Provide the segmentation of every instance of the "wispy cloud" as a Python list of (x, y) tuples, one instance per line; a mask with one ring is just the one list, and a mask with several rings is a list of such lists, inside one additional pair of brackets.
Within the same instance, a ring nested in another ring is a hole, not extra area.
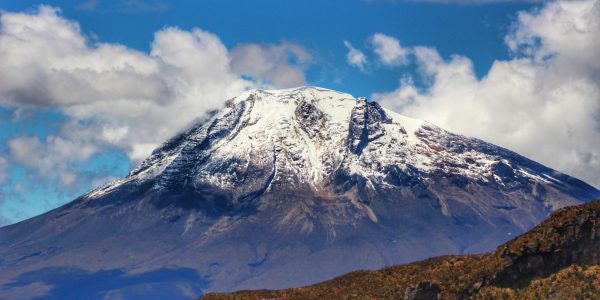
[(380, 33), (375, 33), (370, 39), (371, 45), (373, 46), (373, 50), (378, 57), (380, 62), (385, 65), (392, 66), (402, 65), (408, 63), (408, 58), (409, 50), (401, 46), (399, 40), (393, 37)]
[(257, 44), (244, 44), (236, 46), (231, 52), (231, 60), (232, 69), (236, 72), (257, 79), (263, 79), (265, 85), (273, 85), (281, 87), (293, 87), (305, 84), (304, 70), (312, 60), (312, 55), (303, 47), (295, 43), (284, 42), (280, 44), (259, 45)]
[(0, 181), (6, 180), (11, 166), (21, 166), (38, 186), (73, 187), (107, 175), (83, 176), (79, 168), (95, 156), (116, 149), (122, 150), (134, 164), (145, 158), (158, 145), (189, 126), (209, 110), (220, 107), (224, 101), (246, 90), (267, 84), (275, 88), (304, 83), (304, 69), (311, 61), (311, 54), (300, 45), (286, 42), (278, 44), (243, 44), (230, 51), (215, 34), (196, 28), (187, 31), (169, 26), (155, 33), (149, 54), (121, 45), (101, 42), (91, 43), (76, 22), (63, 18), (58, 9), (41, 5), (36, 12), (28, 13), (1, 12), (0, 20), (0, 106), (20, 112), (54, 110), (65, 116), (49, 136), (22, 135), (11, 137), (7, 144), (7, 153), (0, 158)]
[(357, 49), (352, 46), (352, 44), (345, 40), (343, 42), (348, 51), (347, 56), (346, 54), (347, 61), (350, 65), (355, 67), (364, 72), (365, 72), (365, 68), (367, 64), (367, 59), (364, 53)]
[(109, 2), (101, 0), (88, 0), (76, 5), (77, 9), (89, 11), (112, 12), (137, 13), (141, 12), (164, 11), (168, 9), (168, 6), (164, 3), (158, 0), (118, 0), (113, 2)]
[(85, 10), (92, 10), (94, 9), (100, 4), (101, 0), (88, 0), (86, 1), (81, 3), (76, 6), (78, 9)]
[(5, 157), (0, 157), (0, 184), (5, 182), (8, 177), (8, 163)]
[[(11, 224), (12, 222), (1, 214), (0, 215), (0, 227)], [(4, 200), (4, 196), (1, 192), (0, 194), (0, 208), (3, 204)]]

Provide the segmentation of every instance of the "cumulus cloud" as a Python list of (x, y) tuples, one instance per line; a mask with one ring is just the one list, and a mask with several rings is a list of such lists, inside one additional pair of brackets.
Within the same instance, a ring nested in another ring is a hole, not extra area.
[(600, 187), (600, 62), (600, 1), (596, 0), (553, 2), (536, 11), (520, 13), (506, 41), (514, 56), (511, 60), (495, 61), (486, 75), (480, 79), (475, 75), (471, 61), (467, 57), (456, 55), (444, 60), (434, 48), (415, 47), (413, 51), (421, 75), (429, 85), (425, 90), (419, 89), (410, 81), (402, 81), (399, 88), (391, 92), (374, 94), (373, 98), (405, 114), (425, 119), (457, 132), (482, 138), (514, 150), (557, 169), (572, 174)]
[(83, 130), (97, 141), (115, 145), (123, 149), (135, 160), (140, 160), (150, 152), (153, 147), (179, 130), (208, 109), (218, 106), (223, 99), (230, 97), (249, 87), (250, 83), (239, 78), (230, 68), (228, 51), (214, 34), (198, 29), (187, 32), (172, 27), (156, 32), (150, 55), (119, 45), (102, 43), (92, 46), (81, 33), (78, 25), (60, 17), (56, 9), (41, 5), (37, 14), (4, 13), (0, 19), (2, 30), (0, 37), (0, 104), (18, 108), (58, 107), (75, 122), (85, 120), (88, 125), (74, 130), (64, 130), (63, 134), (85, 136), (77, 131)]
[(131, 50), (119, 45), (100, 44), (95, 47), (89, 47), (77, 24), (60, 18), (56, 9), (42, 6), (36, 15), (3, 13), (0, 19), (1, 26), (0, 41), (0, 92), (2, 104), (10, 106), (64, 106), (78, 105), (100, 101), (113, 101), (113, 99), (137, 99), (155, 101), (155, 98), (170, 96), (167, 83), (157, 75), (161, 67), (159, 62), (139, 52)]
[(385, 65), (394, 66), (406, 64), (408, 61), (408, 50), (401, 46), (399, 40), (393, 37), (380, 33), (375, 33), (370, 39), (371, 44), (381, 63)]
[(364, 53), (357, 49), (352, 46), (348, 41), (344, 40), (343, 42), (348, 51), (347, 56), (346, 54), (347, 61), (350, 65), (355, 67), (364, 72), (367, 63), (367, 59)]
[(238, 73), (255, 78), (261, 78), (266, 81), (262, 84), (284, 87), (292, 87), (305, 84), (305, 79), (303, 70), (312, 59), (311, 54), (301, 46), (294, 43), (284, 42), (278, 45), (269, 45), (247, 44), (237, 46), (231, 52), (231, 56), (232, 60), (231, 65), (233, 70)]
[[(250, 44), (240, 46), (231, 53), (214, 34), (197, 28), (187, 31), (169, 27), (155, 33), (150, 52), (145, 53), (117, 44), (93, 43), (82, 34), (78, 24), (61, 17), (57, 9), (41, 5), (36, 13), (3, 13), (0, 18), (0, 105), (22, 109), (34, 109), (46, 107), (56, 107), (69, 117), (59, 135), (65, 139), (88, 144), (115, 146), (124, 150), (137, 163), (150, 153), (157, 145), (184, 128), (207, 111), (218, 107), (224, 100), (265, 82), (275, 87), (293, 85), (304, 81), (303, 69), (311, 61), (307, 50), (296, 44), (286, 43), (265, 46)], [(252, 81), (241, 78), (247, 73), (252, 76)]]
[[(7, 155), (0, 159), (0, 181), (6, 181), (8, 165), (26, 167), (27, 177), (39, 183), (75, 191), (105, 179), (112, 174), (90, 174), (79, 169), (94, 156), (121, 148), (128, 156), (134, 166), (150, 154), (158, 145), (186, 128), (203, 116), (207, 111), (220, 107), (224, 101), (250, 88), (267, 86), (277, 88), (304, 83), (304, 71), (312, 61), (310, 53), (300, 45), (287, 42), (269, 45), (243, 44), (231, 51), (225, 47), (217, 35), (198, 28), (187, 31), (169, 26), (155, 33), (148, 53), (117, 44), (99, 42), (83, 34), (79, 24), (62, 17), (59, 9), (42, 5), (36, 11), (25, 13), (0, 12), (0, 105), (12, 112), (13, 117), (34, 115), (40, 111), (55, 111), (65, 117), (49, 137), (17, 136), (7, 142)], [(100, 1), (91, 1), (90, 8), (100, 7)], [(151, 2), (130, 1), (131, 4)]]

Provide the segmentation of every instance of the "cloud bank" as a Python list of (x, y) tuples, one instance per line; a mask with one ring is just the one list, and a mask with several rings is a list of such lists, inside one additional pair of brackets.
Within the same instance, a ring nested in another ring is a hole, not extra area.
[(138, 51), (119, 44), (96, 42), (84, 35), (78, 23), (63, 18), (59, 9), (41, 5), (36, 11), (29, 13), (2, 12), (0, 16), (0, 106), (14, 111), (14, 115), (35, 115), (36, 111), (56, 110), (65, 117), (56, 131), (47, 136), (24, 135), (14, 137), (7, 142), (7, 152), (0, 161), (0, 181), (6, 181), (11, 165), (25, 167), (29, 176), (45, 182), (55, 182), (64, 188), (100, 178), (81, 178), (77, 168), (95, 155), (114, 149), (122, 149), (136, 165), (161, 143), (189, 126), (209, 110), (217, 108), (226, 100), (250, 88), (265, 87), (286, 87), (305, 84), (304, 71), (312, 61), (310, 52), (299, 45), (289, 42), (268, 45), (244, 44), (230, 50), (225, 47), (217, 35), (198, 28), (187, 31), (170, 26), (155, 33), (149, 53)]
[(472, 63), (467, 57), (455, 55), (447, 59), (442, 58), (435, 49), (427, 47), (413, 47), (412, 52), (422, 78), (431, 84), (422, 90), (409, 80), (403, 80), (395, 91), (374, 94), (373, 98), (381, 102), (386, 106), (408, 115), (425, 119), (450, 130), (477, 137), (504, 146), (557, 169), (576, 176), (600, 188), (600, 86), (600, 0), (582, 1), (552, 2), (537, 11), (519, 13), (512, 30), (505, 38), (507, 45), (514, 55), (513, 60), (495, 61), (485, 76), (479, 80), (474, 71)]
[[(190, 31), (184, 31), (177, 28), (167, 28), (155, 33), (150, 53), (144, 53), (116, 44), (99, 43), (94, 44), (83, 35), (77, 23), (62, 18), (57, 9), (42, 5), (35, 14), (3, 13), (0, 19), (0, 105), (22, 109), (57, 107), (70, 118), (64, 125), (61, 135), (74, 140), (91, 140), (87, 143), (108, 144), (124, 149), (132, 159), (138, 161), (146, 156), (159, 143), (187, 126), (206, 111), (217, 107), (226, 99), (236, 95), (246, 89), (261, 86), (299, 85), (304, 83), (303, 69), (310, 60), (310, 53), (300, 46), (290, 43), (266, 46), (254, 44), (241, 45), (230, 52), (216, 35), (197, 28)], [(267, 62), (268, 58), (276, 58), (264, 64), (251, 64), (252, 59)], [(242, 79), (248, 73), (254, 80)]]

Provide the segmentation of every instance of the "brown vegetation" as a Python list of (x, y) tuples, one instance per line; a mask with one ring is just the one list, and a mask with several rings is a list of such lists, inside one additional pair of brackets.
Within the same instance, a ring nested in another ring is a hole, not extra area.
[(199, 299), (600, 299), (600, 267), (596, 266), (600, 263), (600, 199), (588, 204), (561, 209), (553, 214), (545, 221), (528, 232), (500, 246), (493, 252), (479, 255), (449, 256), (437, 257), (409, 264), (389, 267), (375, 271), (360, 271), (352, 272), (334, 279), (306, 287), (276, 290), (239, 291), (232, 293), (209, 293)]

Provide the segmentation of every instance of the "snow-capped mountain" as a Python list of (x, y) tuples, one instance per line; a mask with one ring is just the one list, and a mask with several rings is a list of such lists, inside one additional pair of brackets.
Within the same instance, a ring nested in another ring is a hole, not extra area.
[(92, 191), (64, 206), (45, 214), (0, 230), (0, 296), (27, 297), (36, 294), (56, 297), (88, 295), (128, 297), (166, 295), (194, 296), (203, 291), (248, 288), (279, 288), (313, 283), (353, 270), (407, 262), (435, 255), (486, 251), (539, 223), (552, 211), (563, 206), (582, 203), (600, 195), (599, 191), (583, 182), (548, 168), (510, 151), (479, 140), (450, 133), (430, 123), (405, 117), (383, 108), (376, 103), (356, 99), (348, 94), (312, 87), (272, 91), (250, 91), (227, 101), (223, 109), (211, 113), (200, 123), (164, 144), (126, 177)]

